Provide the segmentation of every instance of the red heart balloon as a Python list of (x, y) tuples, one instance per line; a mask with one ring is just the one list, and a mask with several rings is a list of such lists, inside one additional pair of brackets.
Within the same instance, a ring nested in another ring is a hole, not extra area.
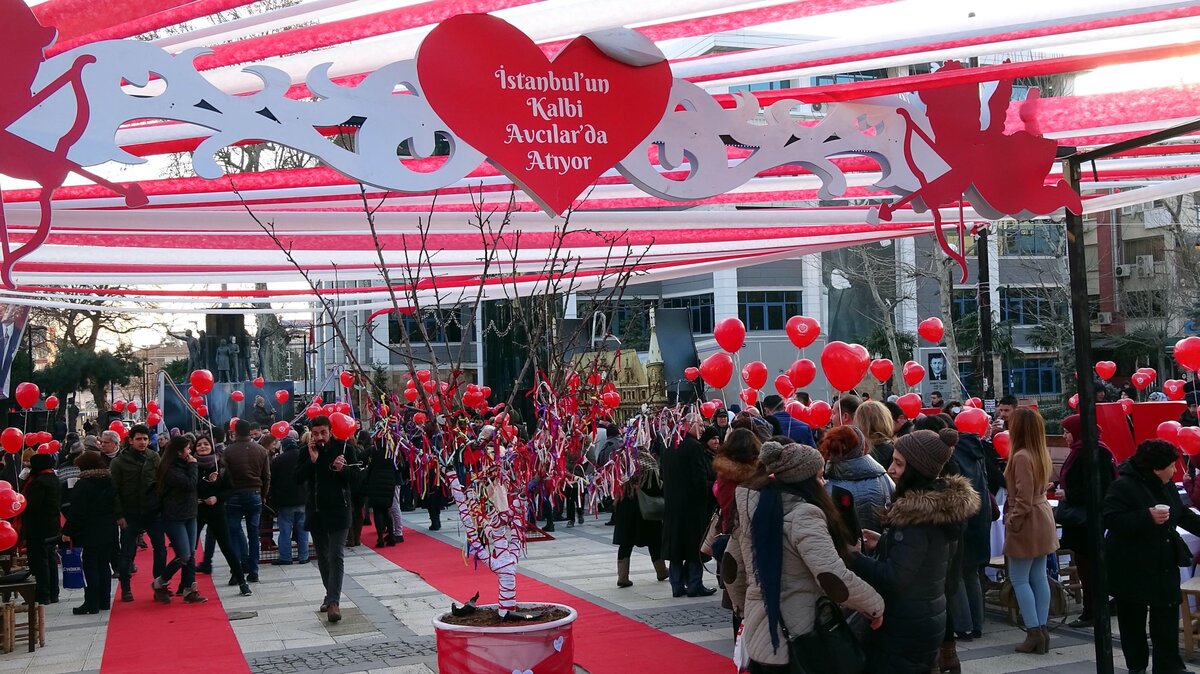
[(1191, 336), (1180, 340), (1176, 343), (1173, 351), (1175, 359), (1184, 369), (1194, 372), (1200, 369), (1200, 337), (1195, 336)]
[(972, 397), (967, 399), (964, 403), (965, 406), (974, 408), (983, 409), (983, 403), (981, 399), (977, 397)]
[(351, 372), (347, 371), (343, 371), (339, 376), (339, 380), (342, 386), (348, 388), (352, 386), (354, 382), (354, 376)]
[(611, 409), (615, 409), (620, 406), (621, 399), (619, 394), (614, 391), (610, 391), (603, 394), (601, 397), (604, 404)]
[(923, 402), (920, 395), (916, 393), (908, 393), (899, 397), (896, 402), (906, 417), (911, 420), (915, 420), (918, 416), (922, 407)]
[(907, 361), (902, 368), (902, 375), (905, 382), (909, 387), (914, 386), (922, 380), (925, 376), (925, 368), (914, 361)]
[(1163, 382), (1163, 391), (1170, 400), (1178, 401), (1183, 399), (1186, 393), (1185, 389), (1186, 383), (1184, 380), (1170, 379)]
[(716, 412), (719, 406), (710, 401), (700, 404), (700, 411), (702, 416), (707, 419), (711, 419)]
[(147, 425), (152, 428), (157, 426), (161, 423), (162, 419), (160, 414), (156, 412), (152, 412), (147, 415), (146, 420)]
[(751, 406), (755, 405), (758, 399), (758, 391), (754, 389), (743, 389), (739, 394), (739, 398), (747, 405)]
[(808, 407), (808, 421), (809, 425), (815, 428), (822, 428), (828, 425), (832, 416), (832, 410), (830, 405), (822, 400), (817, 400)]
[(37, 385), (29, 382), (21, 382), (15, 389), (14, 396), (22, 409), (30, 409), (35, 405), (40, 397), (40, 390)]
[(323, 412), (322, 408), (316, 405), (310, 405), (305, 408), (305, 414), (308, 419), (313, 419), (322, 414)]
[(869, 356), (865, 348), (859, 345), (853, 345), (838, 341), (827, 343), (821, 354), (821, 360), (822, 368), (831, 385), (836, 391), (843, 392), (849, 391), (859, 384), (865, 375), (870, 363)]
[(960, 432), (971, 433), (982, 436), (986, 433), (989, 425), (989, 418), (986, 412), (977, 408), (966, 408), (955, 417), (955, 425)]
[(1193, 456), (1200, 454), (1200, 428), (1196, 427), (1184, 427), (1180, 429), (1178, 436), (1178, 444), (1186, 455)]
[(993, 436), (992, 440), (993, 446), (996, 452), (1002, 459), (1006, 460), (1010, 457), (1011, 445), (1009, 431), (1003, 431)]
[(703, 361), (700, 367), (700, 375), (708, 386), (715, 389), (722, 389), (731, 381), (733, 370), (733, 361), (727, 353), (718, 352), (711, 355)]
[(255, 378), (252, 382), (255, 387), (260, 389), (264, 387), (265, 383), (265, 379), (261, 376)]
[(201, 417), (207, 417), (209, 413), (209, 409), (208, 409), (207, 405), (202, 404), (196, 408), (196, 413)]
[(157, 413), (160, 411), (160, 407), (156, 400), (151, 400), (146, 403), (146, 408), (149, 413)]
[(1116, 363), (1112, 361), (1101, 361), (1094, 364), (1094, 369), (1097, 375), (1104, 381), (1108, 381), (1115, 373), (1117, 369)]
[(1157, 426), (1156, 435), (1159, 439), (1178, 445), (1178, 437), (1182, 426), (1179, 421), (1170, 420), (1161, 423)]
[(350, 404), (346, 402), (339, 402), (335, 404), (335, 410), (340, 413), (346, 415), (351, 415), (352, 408)]
[(714, 329), (714, 337), (720, 347), (727, 352), (734, 353), (740, 350), (744, 342), (746, 330), (741, 320), (737, 318), (727, 318), (718, 322)]
[(694, 381), (700, 376), (700, 372), (699, 368), (695, 367), (689, 367), (685, 369), (684, 374), (685, 378), (689, 381)]
[(551, 62), (530, 38), (500, 18), (484, 14), (459, 14), (441, 22), (425, 37), (417, 52), (416, 68), (423, 95), (442, 121), (468, 144), (483, 153), (553, 215), (564, 212), (581, 192), (644, 141), (666, 112), (673, 76), (666, 60), (640, 67), (625, 64), (604, 54), (586, 37), (575, 38)]
[(1157, 371), (1153, 368), (1148, 367), (1138, 368), (1137, 372), (1143, 372), (1147, 374), (1152, 382), (1157, 379)]
[(122, 413), (125, 411), (126, 403), (123, 399), (115, 399), (111, 405), (111, 410), (118, 413)]
[(774, 383), (775, 388), (780, 395), (785, 398), (789, 397), (794, 393), (795, 389), (787, 375), (780, 375), (775, 378)]
[(1078, 394), (1073, 394), (1068, 400), (1068, 404), (1069, 408), (1073, 410), (1078, 410), (1079, 398)]
[(236, 402), (240, 402), (244, 401), (244, 397), (245, 397), (243, 392), (238, 390), (233, 390), (230, 395), (231, 399)]
[(807, 386), (814, 380), (816, 373), (816, 367), (813, 361), (805, 358), (795, 361), (789, 369), (787, 375), (794, 389), (798, 390)]
[(1122, 408), (1122, 410), (1127, 416), (1131, 414), (1133, 410), (1134, 402), (1132, 399), (1127, 398), (1123, 398), (1118, 401)]
[(795, 419), (802, 422), (807, 423), (809, 419), (809, 410), (807, 406), (797, 401), (793, 401), (788, 403), (785, 409), (790, 416)]
[(416, 372), (417, 379), (421, 382), (429, 381), (432, 375), (431, 371), (427, 369), (421, 369)]
[(336, 438), (340, 440), (347, 440), (353, 435), (356, 428), (354, 419), (340, 412), (336, 412), (330, 416), (331, 434)]
[(920, 322), (918, 326), (918, 334), (924, 339), (935, 344), (940, 343), (944, 335), (944, 326), (941, 320), (935, 317), (930, 317)]
[(279, 421), (271, 425), (271, 431), (273, 436), (281, 440), (288, 435), (290, 431), (290, 427), (287, 421)]
[(127, 404), (127, 409), (130, 414), (134, 414), (138, 411), (138, 406), (136, 401), (129, 401)]
[(0, 521), (0, 551), (8, 550), (14, 546), (18, 540), (18, 533), (8, 521)]
[(819, 336), (821, 332), (820, 323), (815, 319), (805, 316), (792, 316), (786, 323), (785, 330), (791, 342), (798, 348), (802, 349), (812, 344)]
[(1152, 379), (1149, 374), (1142, 371), (1138, 371), (1131, 376), (1130, 380), (1135, 389), (1139, 390), (1143, 390), (1150, 386)]
[(47, 397), (44, 404), (47, 410), (53, 411), (57, 408), (59, 403), (59, 399), (56, 396), (52, 395)]
[(192, 371), (189, 378), (191, 384), (197, 391), (200, 395), (206, 395), (212, 390), (214, 383), (214, 379), (212, 374), (209, 370), (203, 369)]
[(894, 371), (894, 365), (890, 359), (877, 359), (872, 361), (869, 368), (872, 375), (880, 382), (885, 382), (890, 379)]
[(279, 404), (285, 404), (289, 400), (290, 396), (289, 391), (281, 389), (275, 392), (274, 396)]
[(743, 367), (741, 375), (743, 380), (749, 388), (756, 389), (762, 389), (766, 384), (769, 372), (766, 365), (760, 361), (752, 361)]

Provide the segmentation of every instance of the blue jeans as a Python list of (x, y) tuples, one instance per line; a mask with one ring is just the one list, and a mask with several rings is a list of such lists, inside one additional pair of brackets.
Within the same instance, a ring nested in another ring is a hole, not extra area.
[(1047, 557), (1043, 555), (1035, 558), (1008, 558), (1010, 577), (1024, 624), (1028, 628), (1043, 626), (1047, 624), (1050, 601), (1050, 592), (1046, 564)]
[(307, 563), (309, 556), (308, 544), (309, 540), (308, 533), (305, 529), (305, 506), (289, 506), (279, 508), (276, 517), (279, 529), (278, 550), (278, 558), (281, 563), (287, 563), (291, 561), (291, 541), (295, 540), (297, 547), (297, 562), (302, 563)]
[(181, 582), (181, 587), (191, 587), (195, 582), (195, 553), (197, 545), (197, 523), (195, 519), (188, 520), (163, 520), (163, 529), (176, 557), (167, 566), (162, 577), (163, 582), (169, 581), (176, 570), (182, 569)]
[(703, 566), (699, 559), (688, 559), (681, 562), (669, 561), (669, 579), (673, 592), (697, 593), (703, 588)]
[(230, 535), (230, 540), (234, 553), (238, 558), (245, 573), (257, 575), (259, 567), (259, 555), (260, 547), (259, 530), (262, 507), (261, 495), (256, 492), (234, 492), (226, 502), (226, 512)]

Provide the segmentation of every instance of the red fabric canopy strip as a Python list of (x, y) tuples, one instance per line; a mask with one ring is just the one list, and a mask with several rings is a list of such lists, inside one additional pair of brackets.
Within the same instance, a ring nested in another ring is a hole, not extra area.
[(189, 0), (107, 0), (101, 3), (94, 0), (50, 0), (31, 8), (34, 14), (43, 26), (58, 28), (59, 40), (73, 39), (88, 33), (140, 18), (150, 13), (173, 9)]
[[(853, 61), (866, 60), (986, 44), (1023, 39), (1080, 32), (1090, 30), (1183, 18), (1200, 15), (1200, 5), (1100, 19), (1091, 21), (1047, 26), (1039, 28), (932, 43), (806, 61), (733, 71), (727, 71), (688, 78), (689, 80), (699, 82), (772, 73), (781, 71), (815, 67)], [(705, 55), (677, 61), (678, 62), (718, 58), (719, 55)]]
[(255, 62), (279, 55), (299, 53), (416, 27), (435, 24), (456, 15), (470, 13), (485, 13), (507, 8), (537, 3), (541, 0), (433, 0), (426, 2), (358, 17), (298, 28), (278, 33), (236, 41), (214, 47), (211, 54), (195, 59), (196, 70), (206, 70), (240, 63)]
[[(702, 36), (766, 24), (892, 3), (898, 0), (802, 0), (773, 6), (714, 15), (639, 27), (634, 29), (655, 42), (673, 39)], [(540, 45), (543, 52), (549, 56), (557, 54), (570, 40), (561, 40)]]
[(944, 73), (939, 71), (928, 74), (871, 80), (851, 83), (791, 89), (788, 98), (794, 98), (807, 103), (853, 101), (870, 97), (1010, 79), (1076, 72), (1106, 66), (1188, 56), (1200, 53), (1200, 43), (1186, 43), (1133, 49), (1106, 53), (1061, 57), (962, 69)]
[(61, 36), (57, 42), (45, 51), (48, 57), (87, 44), (104, 40), (128, 38), (162, 28), (180, 24), (201, 17), (207, 16), (252, 3), (256, 0), (185, 0), (159, 12), (148, 7), (145, 14), (121, 23), (104, 26), (93, 26), (90, 31), (65, 40)]

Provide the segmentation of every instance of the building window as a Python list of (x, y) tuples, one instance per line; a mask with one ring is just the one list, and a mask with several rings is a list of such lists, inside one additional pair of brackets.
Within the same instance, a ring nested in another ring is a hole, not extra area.
[(1127, 291), (1122, 294), (1122, 307), (1124, 316), (1131, 319), (1144, 319), (1164, 317), (1167, 313), (1167, 304), (1163, 292), (1159, 290), (1144, 290), (1140, 291)]
[[(461, 322), (462, 318), (459, 309), (444, 309), (440, 311), (433, 309), (421, 311), (420, 318), (415, 314), (401, 315), (410, 344), (420, 345), (425, 342), (420, 332), (422, 323), (430, 342), (435, 344), (446, 343), (458, 343), (462, 341), (464, 332)], [(388, 319), (390, 344), (402, 344), (398, 318), (393, 314)], [(467, 333), (469, 340), (471, 332), (468, 328)]]
[(823, 75), (812, 78), (812, 86), (823, 86), (837, 84), (845, 84), (863, 81), (885, 78), (887, 77), (887, 71), (882, 69), (876, 69), (849, 73), (843, 73), (832, 75)]
[(1030, 397), (1057, 395), (1060, 391), (1058, 371), (1053, 358), (1027, 358), (1014, 361), (1012, 368), (1008, 373), (1008, 378), (1011, 394)]
[(754, 292), (738, 292), (739, 315), (748, 331), (784, 330), (788, 319), (792, 316), (802, 314), (801, 291), (752, 291)]
[(956, 321), (964, 317), (977, 312), (978, 308), (977, 294), (975, 290), (952, 290), (952, 303), (951, 307), (952, 319)]
[(733, 93), (745, 91), (751, 92), (777, 90), (782, 90), (792, 88), (792, 80), (779, 80), (781, 81), (762, 82), (740, 85), (734, 85), (729, 87), (729, 92)]
[(1002, 226), (999, 232), (1000, 238), (999, 253), (1003, 256), (1057, 256), (1061, 254), (1064, 235), (1064, 229), (1061, 225), (1051, 224), (1036, 224), (1022, 223)]
[(1040, 325), (1044, 321), (1052, 319), (1054, 315), (1054, 306), (1052, 302), (1036, 289), (1020, 288), (1000, 288), (1000, 308), (1001, 320), (1017, 325), (1026, 326)]
[(689, 309), (691, 318), (691, 327), (693, 334), (712, 334), (714, 327), (714, 296), (710, 293), (706, 294), (668, 298), (662, 299), (660, 304), (664, 308), (682, 308)]

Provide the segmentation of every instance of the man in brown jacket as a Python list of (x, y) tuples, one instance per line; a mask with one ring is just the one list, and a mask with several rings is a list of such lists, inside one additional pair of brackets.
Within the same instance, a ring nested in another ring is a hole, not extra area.
[(235, 554), (239, 557), (248, 582), (258, 582), (260, 536), (259, 530), (262, 505), (270, 487), (270, 463), (268, 451), (250, 438), (250, 422), (240, 419), (234, 425), (235, 441), (225, 447), (223, 460), (232, 491), (225, 504), (232, 544)]

